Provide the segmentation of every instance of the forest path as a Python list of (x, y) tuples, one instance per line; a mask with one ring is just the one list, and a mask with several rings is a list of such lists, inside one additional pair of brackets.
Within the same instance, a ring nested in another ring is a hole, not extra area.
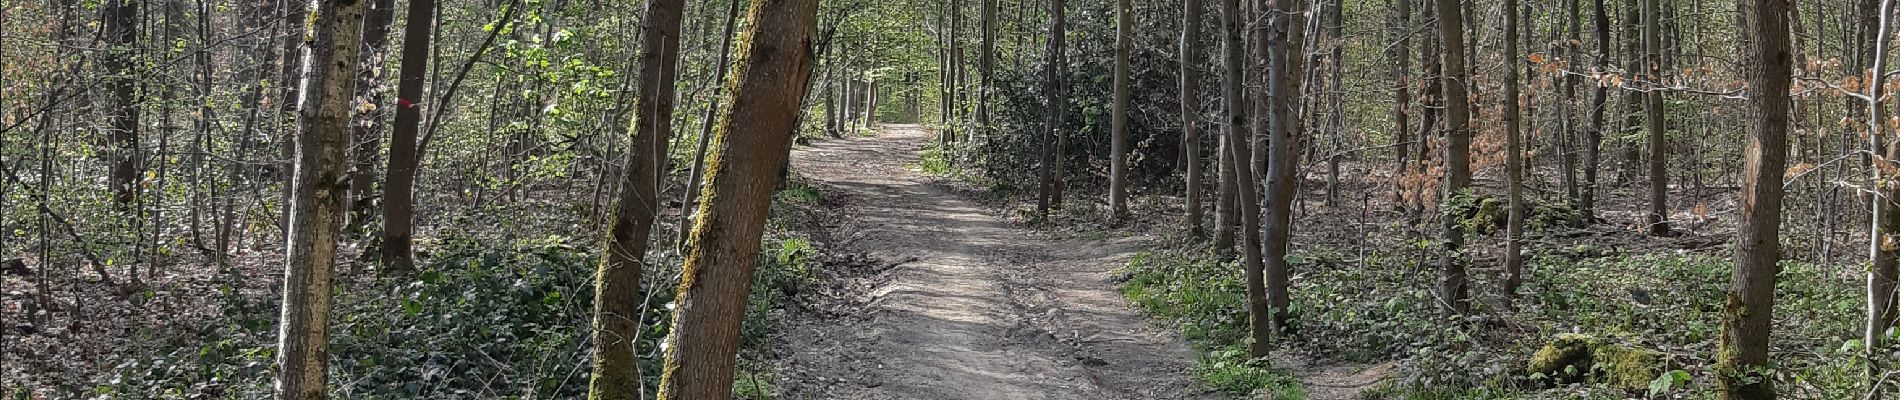
[(925, 128), (909, 125), (886, 125), (878, 137), (826, 141), (794, 152), (795, 170), (821, 188), (827, 201), (832, 247), (874, 256), (884, 270), (862, 279), (858, 294), (830, 316), (790, 321), (783, 331), (782, 399), (1195, 399), (1219, 397), (1197, 388), (1190, 377), (1194, 354), (1186, 344), (1126, 305), (1110, 275), (1146, 243), (1141, 238), (1104, 241), (1062, 240), (1010, 225), (993, 211), (969, 200), (914, 170), (922, 148), (934, 138)]

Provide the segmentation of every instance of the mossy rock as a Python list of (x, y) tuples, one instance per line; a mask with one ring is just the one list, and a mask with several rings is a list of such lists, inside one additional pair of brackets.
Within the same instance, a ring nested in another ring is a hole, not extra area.
[(1508, 221), (1508, 205), (1503, 199), (1465, 191), (1446, 199), (1442, 207), (1445, 213), (1470, 233), (1481, 236), (1487, 236), (1501, 230)]
[(1646, 389), (1649, 383), (1668, 369), (1668, 361), (1664, 354), (1656, 351), (1630, 346), (1614, 344), (1601, 344), (1593, 350), (1592, 358), (1595, 363), (1595, 370), (1601, 382), (1606, 383), (1614, 387), (1630, 391), (1641, 391)]
[(1582, 216), (1580, 211), (1560, 202), (1550, 202), (1529, 207), (1528, 225), (1530, 229), (1546, 229), (1580, 225), (1582, 221)]
[(1528, 363), (1528, 372), (1541, 374), (1559, 383), (1572, 383), (1587, 380), (1606, 384), (1612, 387), (1628, 391), (1644, 391), (1650, 382), (1668, 369), (1668, 358), (1660, 352), (1608, 341), (1583, 334), (1564, 333), (1556, 336), (1532, 356)]
[(1589, 372), (1592, 365), (1593, 348), (1600, 346), (1597, 338), (1586, 335), (1572, 333), (1563, 333), (1558, 335), (1532, 356), (1528, 364), (1528, 372), (1543, 375), (1564, 383), (1580, 381)]

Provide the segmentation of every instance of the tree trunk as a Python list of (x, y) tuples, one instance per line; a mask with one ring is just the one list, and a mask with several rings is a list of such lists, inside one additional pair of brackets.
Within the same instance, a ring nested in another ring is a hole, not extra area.
[(435, 0), (410, 0), (406, 14), (402, 59), (399, 74), (395, 117), (389, 145), (389, 161), (383, 199), (383, 222), (381, 263), (387, 271), (409, 271), (415, 268), (411, 249), (414, 218), (414, 184), (419, 160), (418, 133), (422, 117), (421, 101), (424, 95), (424, 79), (428, 73), (431, 42), (435, 23)]
[(130, 206), (135, 201), (140, 177), (139, 168), (140, 120), (137, 95), (138, 78), (137, 43), (139, 28), (140, 3), (136, 0), (110, 0), (101, 12), (103, 35), (110, 50), (103, 64), (107, 76), (106, 89), (110, 92), (112, 104), (107, 118), (110, 131), (109, 140), (112, 146), (110, 161), (111, 186), (115, 201), (123, 206)]
[[(1565, 195), (1565, 204), (1574, 208), (1581, 200), (1578, 179), (1577, 128), (1574, 108), (1577, 89), (1581, 76), (1574, 74), (1566, 74), (1561, 77), (1562, 93), (1561, 102), (1555, 109), (1561, 122), (1557, 132), (1560, 151), (1561, 179)], [(1562, 29), (1568, 34), (1563, 46), (1566, 56), (1567, 68), (1572, 71), (1582, 70), (1581, 38), (1581, 0), (1564, 0), (1568, 14)], [(1526, 44), (1536, 44), (1534, 37), (1529, 34), (1530, 28), (1524, 27)], [(1525, 18), (1534, 21), (1536, 11), (1527, 7)], [(1528, 75), (1531, 82), (1526, 86), (1535, 87), (1535, 75)], [(1527, 66), (1526, 74), (1535, 74), (1534, 66)], [(1523, 131), (1536, 132), (1534, 128)], [(1528, 113), (1534, 116), (1535, 112)]]
[(978, 128), (976, 132), (986, 136), (992, 134), (992, 124), (989, 107), (989, 102), (993, 75), (995, 55), (997, 0), (982, 0), (980, 26), (982, 39), (979, 57), (979, 83), (977, 89), (978, 96), (977, 105)]
[(350, 192), (352, 193), (350, 226), (353, 232), (367, 221), (373, 199), (372, 191), (376, 177), (376, 162), (379, 157), (381, 134), (381, 120), (386, 114), (381, 100), (385, 90), (381, 73), (387, 52), (387, 45), (394, 18), (395, 0), (373, 0), (365, 17), (364, 30), (364, 43), (355, 90), (356, 100), (367, 102), (367, 106), (359, 106), (357, 110), (368, 110), (358, 113), (353, 128), (353, 148)]
[(669, 338), (659, 398), (664, 399), (730, 399), (739, 336), (777, 169), (786, 161), (812, 67), (817, 0), (763, 0), (753, 3), (746, 40), (747, 51), (735, 78), (732, 106), (721, 120), (707, 178), (708, 201), (700, 206), (701, 220), (692, 234), (695, 245), (685, 258), (673, 329)]
[(312, 52), (305, 62), (304, 87), (309, 90), (302, 106), (290, 213), (278, 355), (277, 399), (313, 400), (326, 398), (329, 320), (333, 295), (332, 275), (348, 186), (347, 171), (353, 77), (359, 67), (365, 2), (358, 0), (326, 0), (318, 4), (313, 26)]
[(1643, 77), (1651, 83), (1644, 95), (1646, 118), (1648, 170), (1650, 184), (1647, 223), (1649, 235), (1666, 236), (1671, 233), (1667, 209), (1666, 132), (1664, 116), (1665, 112), (1662, 94), (1662, 76), (1659, 0), (1642, 0), (1644, 8), (1643, 30), (1642, 34), (1644, 53), (1642, 65), (1645, 71)]
[[(1262, 357), (1268, 354), (1272, 329), (1272, 311), (1266, 296), (1259, 229), (1258, 198), (1250, 161), (1249, 139), (1243, 136), (1246, 116), (1241, 110), (1245, 103), (1241, 94), (1241, 85), (1232, 83), (1241, 81), (1241, 61), (1244, 47), (1240, 34), (1250, 18), (1241, 14), (1238, 0), (1221, 0), (1221, 16), (1223, 35), (1223, 70), (1228, 83), (1223, 89), (1227, 124), (1223, 131), (1226, 137), (1224, 150), (1234, 172), (1237, 201), (1234, 207), (1240, 217), (1244, 271), (1247, 290), (1247, 308), (1250, 319), (1250, 333), (1253, 340), (1248, 347), (1250, 356)], [(1283, 23), (1274, 28), (1285, 29)]]
[[(1250, 251), (1264, 244), (1264, 293), (1270, 330), (1275, 333), (1284, 330), (1290, 314), (1289, 282), (1290, 268), (1287, 258), (1290, 241), (1290, 220), (1294, 195), (1297, 190), (1297, 160), (1301, 142), (1301, 122), (1293, 118), (1300, 115), (1296, 109), (1300, 103), (1298, 73), (1301, 69), (1303, 47), (1300, 32), (1307, 21), (1297, 10), (1304, 7), (1303, 1), (1275, 1), (1270, 24), (1272, 28), (1266, 44), (1269, 64), (1266, 85), (1271, 109), (1268, 113), (1267, 189), (1264, 238), (1246, 243)], [(1255, 218), (1243, 215), (1243, 221), (1252, 223), (1243, 234), (1252, 233), (1259, 225)], [(1243, 184), (1240, 192), (1244, 195), (1251, 195), (1252, 184)], [(1242, 213), (1254, 208), (1251, 197), (1242, 197), (1250, 202), (1243, 205)], [(1251, 174), (1236, 174), (1244, 182), (1254, 182)], [(1256, 343), (1265, 343), (1265, 338), (1259, 337), (1256, 326)], [(1264, 354), (1265, 349), (1256, 351), (1256, 356)], [(1244, 154), (1241, 146), (1235, 154)]]
[(1129, 100), (1129, 66), (1133, 32), (1130, 0), (1116, 0), (1116, 50), (1113, 82), (1114, 98), (1111, 120), (1111, 144), (1109, 190), (1109, 203), (1111, 220), (1119, 222), (1128, 218), (1127, 193), (1127, 184), (1128, 128), (1127, 124)]
[[(1418, 158), (1423, 162), (1431, 158), (1431, 144), (1441, 123), (1445, 98), (1444, 72), (1442, 54), (1442, 41), (1437, 34), (1426, 35), (1427, 40), (1425, 47), (1419, 54), (1426, 77), (1424, 92), (1421, 99), (1422, 116), (1419, 134)], [(1437, 0), (1420, 0), (1433, 5), (1420, 10), (1425, 13), (1422, 20), (1435, 27), (1439, 24)], [(1425, 201), (1426, 193), (1419, 193), (1421, 206)], [(1429, 165), (1425, 165), (1424, 170), (1430, 170)]]
[(1394, 145), (1393, 149), (1395, 160), (1394, 179), (1402, 179), (1408, 169), (1411, 137), (1409, 128), (1411, 93), (1411, 59), (1410, 5), (1414, 0), (1395, 0), (1393, 35), (1397, 41), (1387, 58), (1396, 61), (1393, 71), (1394, 103), (1393, 109), (1394, 121)]
[(1064, 0), (1049, 0), (1050, 16), (1048, 52), (1049, 61), (1046, 67), (1045, 98), (1046, 108), (1039, 174), (1038, 218), (1048, 221), (1050, 208), (1059, 207), (1061, 191), (1059, 182), (1060, 152), (1063, 125), (1067, 110), (1066, 100), (1063, 95), (1064, 34), (1065, 30), (1064, 11)]
[(638, 89), (629, 152), (621, 180), (616, 210), (610, 224), (602, 260), (597, 270), (593, 316), (593, 371), (590, 384), (590, 399), (641, 399), (643, 384), (639, 378), (637, 339), (640, 327), (642, 303), (641, 277), (651, 232), (661, 200), (659, 191), (662, 179), (668, 170), (675, 94), (674, 86), (684, 0), (649, 0), (643, 25)]
[[(1598, 189), (1598, 180), (1602, 142), (1606, 126), (1606, 112), (1609, 87), (1599, 83), (1594, 88), (1590, 118), (1590, 128), (1584, 149), (1583, 178), (1579, 194), (1580, 200), (1579, 208), (1580, 224), (1587, 225), (1595, 223), (1595, 194)], [(1608, 17), (1605, 0), (1593, 0), (1593, 21), (1597, 53), (1596, 58), (1596, 72), (1601, 73), (1608, 71), (1611, 48)]]
[[(1466, 88), (1468, 83), (1464, 46), (1463, 15), (1457, 0), (1437, 0), (1441, 49), (1446, 125), (1445, 166), (1446, 174), (1444, 192), (1447, 198), (1465, 195), (1471, 179), (1469, 165), (1470, 158), (1469, 117)], [(1439, 284), (1440, 298), (1448, 312), (1462, 315), (1469, 311), (1467, 276), (1462, 260), (1464, 231), (1455, 218), (1444, 218), (1444, 250), (1440, 255), (1441, 276)]]
[[(1895, 292), (1900, 289), (1896, 282), (1900, 277), (1900, 245), (1890, 241), (1900, 239), (1900, 202), (1900, 189), (1890, 184), (1879, 184), (1892, 178), (1895, 157), (1900, 155), (1900, 141), (1888, 138), (1881, 128), (1887, 119), (1883, 99), (1886, 80), (1885, 73), (1871, 73), (1885, 70), (1889, 27), (1886, 18), (1875, 18), (1871, 26), (1863, 25), (1862, 29), (1869, 31), (1871, 46), (1871, 65), (1863, 76), (1870, 76), (1865, 113), (1869, 151), (1885, 153), (1877, 162), (1881, 163), (1870, 170), (1870, 187), (1879, 187), (1874, 196), (1869, 247), (1871, 262), (1867, 283), (1867, 321), (1864, 339), (1868, 352), (1871, 398), (1879, 398), (1883, 393), (1882, 377), (1889, 367), (1887, 360), (1888, 332), (1900, 316)], [(1894, 0), (1879, 1), (1882, 8), (1877, 16), (1888, 16)]]
[[(703, 118), (695, 152), (694, 162), (681, 204), (683, 208), (682, 217), (679, 227), (677, 249), (684, 250), (688, 244), (687, 239), (690, 234), (691, 224), (690, 211), (698, 209), (696, 205), (704, 174), (706, 156), (713, 131), (713, 127), (723, 94), (724, 83), (714, 85), (711, 99)], [(730, 55), (737, 20), (740, 10), (740, 1), (734, 0), (730, 4), (725, 22), (719, 59), (714, 78), (716, 82), (725, 82), (730, 62)], [(827, 104), (827, 132), (834, 136), (839, 136), (839, 129), (837, 125), (838, 114), (832, 106), (830, 95), (825, 95)]]
[(1774, 295), (1780, 259), (1779, 236), (1788, 127), (1792, 70), (1787, 13), (1789, 0), (1742, 0), (1737, 2), (1738, 22), (1742, 37), (1739, 51), (1748, 80), (1746, 124), (1749, 136), (1740, 201), (1741, 225), (1737, 233), (1732, 287), (1726, 297), (1717, 369), (1721, 398), (1731, 400), (1763, 400), (1775, 398), (1772, 376), (1767, 371), (1770, 333), (1772, 328)]
[[(1516, 66), (1520, 59), (1518, 42), (1519, 20), (1517, 10), (1518, 0), (1504, 0), (1503, 4), (1505, 20), (1505, 46), (1503, 59), (1511, 61), (1504, 70), (1505, 76), (1503, 119), (1506, 126), (1506, 147), (1508, 215), (1504, 256), (1504, 278), (1502, 290), (1507, 305), (1512, 301), (1522, 280), (1523, 261), (1521, 253), (1524, 218), (1522, 195), (1524, 172), (1521, 138), (1519, 70)], [(1577, 0), (1568, 0), (1573, 4)]]
[(1201, 60), (1199, 34), (1201, 30), (1202, 8), (1200, 0), (1183, 0), (1183, 26), (1180, 44), (1181, 50), (1180, 61), (1183, 144), (1185, 169), (1186, 230), (1192, 240), (1206, 240), (1207, 234), (1203, 227), (1203, 192), (1201, 150), (1199, 133), (1200, 113), (1200, 73), (1198, 68)]

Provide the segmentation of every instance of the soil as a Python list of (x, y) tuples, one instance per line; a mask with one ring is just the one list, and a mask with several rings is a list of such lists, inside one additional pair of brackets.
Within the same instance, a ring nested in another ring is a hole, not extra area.
[(919, 126), (888, 125), (880, 136), (821, 142), (794, 152), (794, 170), (822, 191), (828, 214), (821, 243), (828, 252), (848, 252), (868, 261), (855, 276), (830, 278), (831, 301), (818, 300), (786, 320), (779, 343), (781, 398), (794, 399), (1196, 399), (1220, 397), (1192, 382), (1193, 349), (1128, 306), (1117, 290), (1112, 271), (1150, 242), (1145, 236), (1102, 240), (1062, 239), (1059, 234), (1014, 227), (1001, 215), (916, 171), (920, 151), (932, 136)]

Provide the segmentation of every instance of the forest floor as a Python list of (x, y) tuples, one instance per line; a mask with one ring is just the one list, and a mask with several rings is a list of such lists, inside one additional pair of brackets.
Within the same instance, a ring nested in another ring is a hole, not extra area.
[[(920, 152), (932, 138), (924, 127), (888, 124), (878, 137), (825, 141), (794, 153), (794, 170), (823, 191), (832, 216), (819, 240), (832, 252), (845, 251), (878, 260), (867, 272), (828, 284), (846, 289), (788, 320), (780, 338), (782, 397), (794, 399), (1196, 399), (1221, 397), (1191, 379), (1195, 353), (1185, 341), (1130, 306), (1118, 291), (1113, 272), (1154, 241), (1142, 234), (1116, 238), (1065, 238), (1058, 233), (1021, 228), (995, 211), (917, 171)], [(1379, 378), (1360, 376), (1361, 369), (1294, 360), (1289, 371), (1308, 380), (1314, 399), (1351, 399)]]

